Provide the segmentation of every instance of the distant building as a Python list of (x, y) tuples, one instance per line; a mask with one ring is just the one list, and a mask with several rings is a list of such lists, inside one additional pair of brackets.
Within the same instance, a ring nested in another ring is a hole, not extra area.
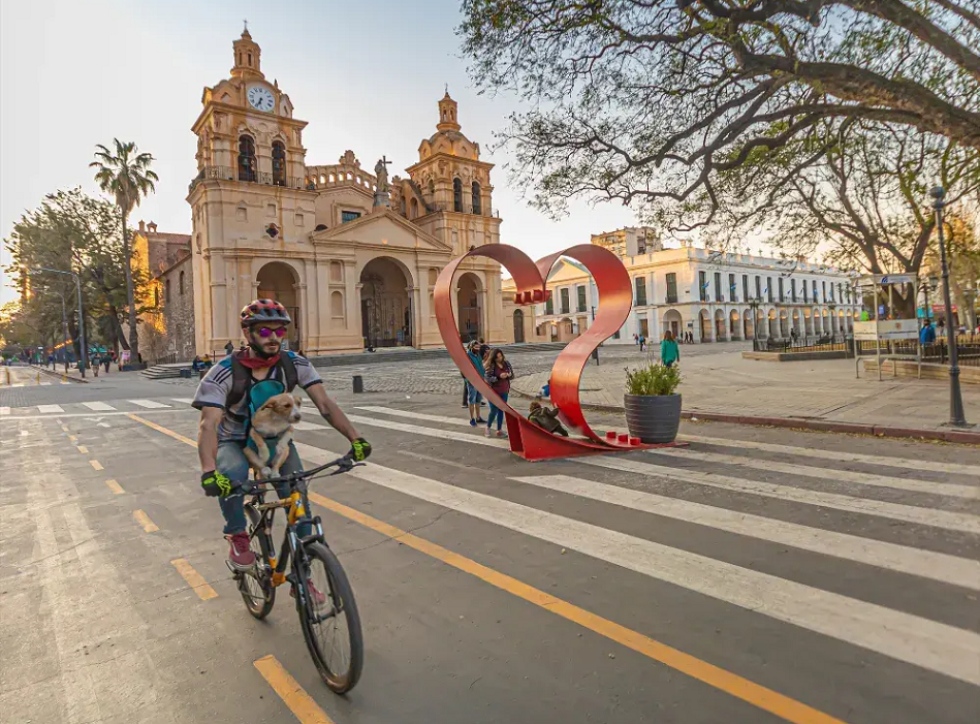
[(191, 235), (158, 232), (156, 223), (147, 224), (141, 220), (133, 240), (134, 256), (150, 280), (142, 306), (150, 310), (141, 314), (138, 329), (141, 355), (146, 363), (174, 361), (186, 361), (209, 350), (196, 350), (195, 343), (194, 295), (191, 261)]
[[(861, 303), (854, 297), (850, 277), (845, 273), (800, 259), (787, 260), (698, 248), (688, 244), (678, 249), (664, 249), (656, 235), (629, 228), (592, 236), (591, 242), (609, 248), (621, 258), (629, 273), (633, 295), (633, 308), (625, 324), (608, 342), (632, 343), (635, 334), (657, 341), (668, 328), (676, 335), (691, 333), (696, 342), (709, 342), (791, 337), (793, 329), (799, 337), (818, 337), (849, 332)], [(551, 300), (532, 306), (536, 338), (555, 341), (569, 341), (588, 329), (599, 302), (594, 280), (585, 268), (567, 257), (556, 264), (547, 282)], [(505, 297), (514, 293), (513, 280), (504, 280)]]

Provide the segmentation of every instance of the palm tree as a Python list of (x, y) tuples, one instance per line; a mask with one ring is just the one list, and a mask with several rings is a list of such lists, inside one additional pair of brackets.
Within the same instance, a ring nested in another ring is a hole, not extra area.
[(154, 158), (150, 153), (139, 153), (134, 142), (123, 143), (114, 138), (114, 152), (102, 144), (98, 144), (95, 159), (89, 166), (98, 169), (94, 177), (102, 190), (113, 196), (120, 210), (124, 249), (127, 262), (124, 269), (126, 286), (129, 323), (129, 347), (131, 354), (131, 363), (135, 364), (139, 361), (136, 309), (132, 269), (132, 248), (127, 227), (128, 216), (144, 197), (155, 190), (154, 182), (159, 180), (157, 174), (149, 168)]

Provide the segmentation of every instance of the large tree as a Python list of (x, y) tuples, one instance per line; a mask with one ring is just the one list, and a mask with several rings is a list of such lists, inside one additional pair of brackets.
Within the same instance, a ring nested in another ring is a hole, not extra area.
[(155, 182), (159, 180), (157, 175), (150, 167), (154, 159), (150, 153), (140, 153), (133, 142), (124, 143), (114, 138), (114, 151), (99, 143), (95, 156), (96, 160), (89, 165), (97, 169), (95, 177), (101, 188), (113, 197), (119, 210), (122, 233), (122, 240), (128, 261), (124, 266), (126, 284), (129, 332), (129, 347), (133, 364), (139, 360), (138, 345), (137, 306), (133, 280), (131, 238), (127, 227), (129, 215), (144, 197), (155, 190)]
[[(121, 324), (122, 311), (127, 303), (126, 271), (130, 256), (122, 241), (117, 211), (113, 203), (89, 196), (77, 188), (47, 195), (37, 208), (24, 214), (4, 241), (13, 259), (10, 271), (20, 274), (45, 268), (76, 273), (80, 278), (86, 317), (97, 322), (93, 331), (102, 330), (101, 340), (114, 348), (116, 342), (126, 344)], [(56, 330), (59, 338), (61, 333), (61, 298), (65, 300), (71, 334), (77, 350), (78, 328), (74, 318), (77, 307), (76, 288), (71, 276), (39, 272), (31, 272), (29, 288), (33, 291), (20, 310), (25, 319), (33, 319), (36, 328), (45, 332)], [(140, 294), (148, 282), (144, 274), (137, 269), (132, 272), (132, 283)]]
[[(559, 215), (568, 199), (579, 194), (629, 203), (642, 212), (681, 211), (679, 228), (695, 228), (714, 220), (714, 214), (728, 202), (720, 186), (726, 174), (761, 161), (789, 145), (795, 148), (794, 162), (782, 168), (786, 182), (827, 158), (828, 146), (820, 140), (855, 124), (872, 124), (939, 137), (956, 147), (980, 150), (980, 12), (977, 0), (463, 0), (464, 20), (460, 30), (475, 80), (483, 89), (516, 91), (531, 107), (514, 115), (503, 138), (514, 145), (516, 180), (535, 189), (537, 206)], [(750, 189), (764, 197), (769, 189)]]

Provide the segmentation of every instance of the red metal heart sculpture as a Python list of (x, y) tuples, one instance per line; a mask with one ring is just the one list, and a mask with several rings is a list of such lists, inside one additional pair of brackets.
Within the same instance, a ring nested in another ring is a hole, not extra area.
[[(613, 450), (633, 450), (648, 447), (625, 435), (599, 437), (586, 422), (580, 404), (579, 385), (584, 367), (594, 350), (624, 324), (632, 307), (632, 291), (629, 275), (620, 259), (605, 248), (590, 244), (578, 245), (543, 258), (536, 263), (514, 246), (491, 244), (479, 247), (452, 261), (437, 278), (434, 294), (436, 317), (443, 340), (451, 357), (467, 380), (506, 415), (511, 451), (531, 460), (609, 452)], [(507, 404), (489, 385), (470, 361), (461, 341), (452, 304), (452, 288), (457, 269), (468, 257), (483, 256), (496, 260), (510, 272), (516, 285), (515, 303), (525, 305), (544, 302), (548, 297), (546, 281), (553, 265), (563, 255), (582, 263), (596, 282), (599, 298), (597, 314), (588, 330), (572, 341), (560, 352), (553, 366), (550, 380), (551, 398), (559, 408), (562, 420), (586, 436), (586, 441), (554, 435), (533, 424)]]

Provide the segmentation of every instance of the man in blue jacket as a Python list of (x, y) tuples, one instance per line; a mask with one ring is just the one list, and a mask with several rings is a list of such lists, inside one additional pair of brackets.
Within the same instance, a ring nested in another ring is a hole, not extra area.
[(936, 337), (936, 333), (929, 319), (926, 319), (920, 331), (919, 339), (921, 346), (929, 346), (935, 344)]

